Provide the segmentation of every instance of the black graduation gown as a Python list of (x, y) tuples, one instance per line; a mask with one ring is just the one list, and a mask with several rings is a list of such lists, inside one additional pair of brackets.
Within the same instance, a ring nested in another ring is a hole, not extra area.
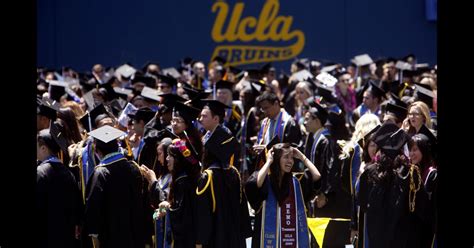
[(195, 237), (196, 205), (196, 182), (187, 176), (183, 176), (177, 178), (173, 187), (174, 196), (169, 213), (171, 227), (173, 239), (174, 248), (190, 247), (195, 248)]
[[(96, 166), (93, 174), (87, 186), (86, 193), (87, 197), (84, 224), (85, 234), (97, 234), (101, 247), (144, 247), (143, 228), (143, 180), (139, 168), (135, 165), (125, 160), (120, 160), (107, 165)], [(148, 217), (152, 220), (152, 215)]]
[(80, 224), (80, 220), (82, 213), (82, 201), (80, 192), (77, 184), (72, 174), (66, 166), (59, 162), (46, 162), (40, 164), (37, 168), (36, 201), (36, 210), (32, 222), (37, 226), (34, 230), (37, 234), (38, 247), (58, 248), (67, 247), (75, 247), (75, 226)]
[(401, 173), (402, 177), (398, 175), (393, 170), (387, 173), (394, 173), (385, 180), (374, 181), (370, 178), (377, 177), (378, 172), (376, 163), (367, 166), (365, 171), (361, 174), (358, 198), (360, 205), (360, 218), (365, 218), (365, 225), (367, 232), (362, 228), (359, 229), (359, 247), (363, 247), (364, 235), (367, 234), (369, 247), (374, 248), (385, 248), (430, 247), (422, 245), (422, 225), (423, 221), (426, 217), (427, 195), (422, 184), (416, 195), (415, 210), (413, 213), (409, 211), (408, 199), (409, 185), (410, 176), (406, 177), (407, 171)]
[[(256, 212), (254, 228), (252, 236), (252, 248), (260, 248), (260, 241), (261, 233), (262, 213), (261, 209), (263, 201), (267, 200), (268, 194), (268, 183), (270, 183), (268, 177), (264, 180), (262, 187), (258, 188), (257, 183), (258, 170), (252, 173), (245, 185), (245, 192), (248, 198), (250, 205)], [(314, 193), (312, 189), (314, 184), (311, 173), (306, 169), (304, 173), (295, 173), (295, 175), (298, 179), (300, 183), (303, 196), (303, 200), (306, 202), (313, 197), (313, 193)]]
[(241, 124), (242, 112), (238, 106), (234, 104), (232, 104), (232, 110), (229, 109), (230, 116), (228, 117), (226, 116), (225, 126), (231, 131), (233, 136), (236, 137), (239, 132), (241, 128)]
[(197, 190), (201, 193), (196, 197), (197, 211), (198, 211), (196, 227), (196, 243), (201, 244), (205, 247), (223, 247), (230, 248), (239, 247), (241, 248), (246, 247), (246, 238), (251, 236), (251, 229), (247, 201), (246, 196), (241, 186), (240, 177), (235, 168), (231, 167), (226, 169), (216, 168), (212, 168), (212, 179), (216, 205), (215, 212), (213, 212), (213, 203), (210, 184), (207, 188), (205, 186), (208, 181), (208, 174), (204, 171), (198, 181), (198, 186)]

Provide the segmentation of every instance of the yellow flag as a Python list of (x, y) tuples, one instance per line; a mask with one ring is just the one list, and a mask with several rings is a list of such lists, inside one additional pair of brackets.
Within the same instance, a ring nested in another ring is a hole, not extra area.
[(324, 237), (326, 229), (328, 225), (329, 221), (333, 220), (334, 221), (350, 221), (349, 219), (335, 218), (336, 219), (330, 218), (307, 218), (308, 227), (309, 227), (315, 238), (320, 247), (324, 247), (323, 244)]

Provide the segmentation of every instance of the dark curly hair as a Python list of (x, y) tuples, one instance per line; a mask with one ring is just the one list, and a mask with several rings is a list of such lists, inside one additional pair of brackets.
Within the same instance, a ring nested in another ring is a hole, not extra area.
[[(281, 205), (289, 193), (290, 186), (292, 175), (292, 173), (285, 173), (281, 171), (280, 164), (280, 159), (282, 156), (284, 151), (291, 148), (290, 144), (286, 143), (281, 143), (273, 145), (273, 152), (274, 152), (273, 156), (274, 158), (272, 163), (270, 166), (270, 183), (273, 191), (280, 205)], [(281, 175), (282, 176), (281, 185), (279, 182)]]

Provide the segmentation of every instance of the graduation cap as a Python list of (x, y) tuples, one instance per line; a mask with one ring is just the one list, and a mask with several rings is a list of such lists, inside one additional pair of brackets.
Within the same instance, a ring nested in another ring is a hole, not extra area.
[(121, 97), (125, 99), (127, 99), (129, 95), (130, 95), (134, 92), (130, 89), (118, 87), (114, 87), (113, 89), (118, 96), (119, 94), (119, 97)]
[(330, 63), (326, 65), (323, 68), (322, 67), (320, 71), (323, 72), (328, 72), (328, 73), (338, 68), (339, 66), (340, 68), (340, 64), (332, 63)]
[(391, 114), (395, 116), (398, 120), (399, 122), (403, 121), (406, 118), (407, 114), (407, 109), (401, 106), (392, 104), (393, 103), (388, 103), (386, 106), (385, 110), (386, 114)]
[(187, 100), (182, 97), (176, 94), (172, 93), (167, 93), (165, 94), (159, 94), (158, 96), (161, 98), (160, 103), (160, 104), (165, 105), (160, 108), (160, 113), (165, 113), (173, 109), (177, 102), (184, 102)]
[(315, 83), (317, 90), (316, 95), (318, 95), (322, 97), (327, 101), (329, 102), (333, 102), (335, 99), (334, 93), (335, 91), (333, 87), (329, 87), (323, 84), (315, 82), (317, 83)]
[(224, 65), (227, 63), (226, 59), (220, 56), (217, 56), (212, 59), (213, 62), (216, 61), (221, 64)]
[(137, 75), (132, 79), (131, 83), (132, 85), (140, 82), (145, 84), (148, 87), (152, 88), (156, 88), (156, 80), (152, 77), (144, 76), (140, 75)]
[(324, 125), (326, 122), (328, 118), (329, 113), (328, 112), (325, 108), (318, 103), (317, 103), (313, 97), (308, 98), (306, 101), (310, 107), (310, 109), (308, 110), (310, 113), (310, 114), (315, 116), (320, 120), (322, 125)]
[(128, 117), (136, 121), (143, 120), (145, 124), (149, 122), (155, 115), (156, 113), (151, 109), (147, 107), (144, 107), (139, 109), (133, 114), (128, 114)]
[(141, 93), (141, 97), (142, 96), (147, 99), (155, 102), (159, 102), (161, 100), (159, 96), (159, 91), (153, 88), (151, 88), (146, 86), (142, 89)]
[(220, 126), (218, 126), (206, 142), (204, 146), (207, 152), (213, 154), (223, 167), (225, 168), (229, 166), (229, 162), (231, 157), (238, 148), (238, 143), (235, 137), (233, 136)]
[(400, 99), (397, 95), (392, 92), (390, 94), (393, 101), (394, 101), (395, 105), (397, 105), (404, 108), (407, 108), (408, 106), (405, 102)]
[[(169, 68), (162, 69), (162, 74), (158, 74), (158, 75), (170, 77), (176, 80), (176, 79), (180, 78), (181, 75), (176, 68), (171, 67)], [(178, 82), (174, 83), (170, 81), (171, 83), (168, 84), (178, 84), (176, 83)]]
[(375, 81), (371, 80), (366, 85), (367, 87), (363, 92), (370, 90), (373, 96), (373, 97), (377, 97), (382, 98), (385, 96), (385, 91), (379, 87)]
[(294, 59), (296, 60), (292, 63), (297, 66), (297, 68), (301, 70), (308, 69), (309, 67), (309, 59), (305, 58), (301, 58), (303, 59)]
[(118, 122), (124, 127), (126, 127), (128, 126), (129, 118), (128, 114), (135, 114), (138, 109), (131, 103), (127, 103), (127, 104), (123, 110), (118, 118)]
[(113, 140), (115, 140), (124, 135), (126, 135), (124, 132), (116, 128), (112, 127), (108, 125), (105, 125), (88, 133), (89, 135), (98, 140), (99, 140), (104, 143), (108, 143)]
[(184, 91), (185, 91), (189, 98), (189, 100), (198, 99), (203, 99), (207, 98), (211, 93), (212, 95), (212, 91), (208, 91), (197, 89), (186, 83), (184, 83), (182, 87)]
[(432, 108), (433, 104), (433, 99), (435, 96), (432, 90), (431, 91), (431, 86), (423, 84), (415, 84), (415, 93), (414, 91), (415, 100), (418, 100), (423, 102), (427, 104), (429, 106), (428, 107)]
[(380, 149), (382, 147), (392, 134), (399, 130), (401, 130), (396, 124), (387, 122), (385, 123), (383, 123), (383, 124), (374, 134), (373, 140), (377, 145)]
[(361, 55), (356, 56), (350, 61), (353, 63), (357, 66), (360, 67), (372, 64), (374, 62), (368, 54), (363, 54)]
[(267, 63), (263, 65), (260, 70), (263, 74), (266, 74), (271, 71), (275, 71), (275, 69), (272, 65), (271, 63)]
[(293, 80), (302, 81), (304, 81), (308, 79), (311, 79), (315, 76), (312, 73), (305, 69), (303, 70), (301, 70), (293, 74), (291, 77)]
[[(437, 139), (435, 135), (430, 130), (426, 125), (422, 125), (418, 132), (419, 133), (423, 134), (428, 137), (429, 140), (431, 144), (432, 148), (436, 146), (437, 142)], [(435, 152), (433, 149), (432, 152)]]
[(250, 81), (249, 83), (252, 90), (252, 94), (256, 97), (262, 94), (265, 90), (266, 85), (260, 81)]
[(125, 64), (117, 68), (117, 70), (115, 70), (115, 74), (118, 78), (120, 76), (123, 78), (129, 79), (130, 77), (136, 73), (136, 69), (127, 64)]
[(359, 145), (359, 146), (363, 148), (364, 147), (366, 143), (365, 142), (369, 139), (371, 135), (378, 131), (379, 129), (379, 128), (383, 125), (379, 124), (377, 125), (373, 128), (370, 131), (357, 141)]
[(112, 100), (109, 104), (111, 109), (115, 117), (118, 117), (121, 111), (123, 110), (127, 103), (126, 101), (120, 98)]
[(44, 100), (37, 98), (37, 115), (41, 115), (46, 117), (52, 120), (56, 120), (57, 116), (57, 111), (59, 110), (59, 106), (58, 106), (47, 100)]
[(250, 80), (262, 80), (262, 79), (264, 76), (261, 70), (259, 69), (250, 69), (246, 70), (247, 74), (247, 78)]
[(377, 144), (382, 152), (392, 159), (393, 159), (399, 154), (400, 154), (402, 147), (407, 143), (410, 138), (408, 134), (402, 129), (399, 129), (387, 136), (386, 135), (384, 139), (378, 140), (381, 145)]
[(199, 115), (201, 111), (198, 109), (184, 104), (184, 103), (177, 101), (173, 109), (173, 117), (174, 117), (178, 116), (183, 118), (187, 124), (191, 124), (193, 120), (197, 120), (196, 119)]
[(334, 87), (334, 86), (338, 81), (339, 80), (330, 74), (326, 72), (322, 72), (316, 76), (316, 79), (323, 83), (324, 84), (328, 87)]
[(230, 89), (228, 90), (232, 91), (232, 89), (234, 85), (235, 84), (229, 81), (223, 80), (221, 80), (216, 83), (216, 89)]
[(228, 68), (231, 73), (235, 75), (235, 77), (236, 81), (240, 81), (245, 74), (245, 71), (236, 67), (232, 66), (229, 66)]
[(88, 112), (83, 116), (80, 119), (80, 121), (84, 128), (85, 129), (89, 132), (97, 127), (95, 121), (96, 117), (102, 114), (106, 114), (109, 115), (109, 113), (106, 109), (104, 105), (105, 104), (100, 104), (94, 108), (89, 112)]
[(68, 154), (68, 143), (65, 137), (64, 132), (61, 131), (65, 128), (58, 123), (57, 122), (53, 122), (50, 127), (50, 132), (51, 136), (53, 139), (63, 152), (64, 154)]
[(266, 161), (266, 153), (276, 144), (280, 143), (280, 139), (278, 135), (275, 135), (271, 140), (265, 147), (265, 149), (260, 152), (257, 156), (255, 160), (257, 161), (256, 166), (256, 168), (261, 168), (264, 164)]
[(165, 83), (171, 86), (172, 87), (176, 86), (178, 82), (177, 81), (175, 77), (167, 75), (161, 74), (157, 74), (157, 76), (161, 81), (161, 83)]
[(48, 93), (49, 91), (49, 97), (54, 100), (57, 101), (61, 100), (60, 99), (66, 92), (65, 87), (66, 89), (69, 85), (67, 82), (54, 80), (47, 80), (47, 81), (49, 84)]
[(201, 100), (202, 104), (202, 107), (200, 108), (205, 108), (203, 107), (208, 106), (211, 111), (216, 115), (220, 116), (222, 118), (224, 115), (225, 117), (225, 109), (230, 108), (232, 108), (231, 107), (217, 100)]

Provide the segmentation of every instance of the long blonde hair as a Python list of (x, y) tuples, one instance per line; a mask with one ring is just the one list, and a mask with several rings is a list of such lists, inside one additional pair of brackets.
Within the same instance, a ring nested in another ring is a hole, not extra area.
[(340, 159), (345, 159), (349, 157), (350, 153), (353, 149), (358, 140), (362, 138), (374, 128), (381, 123), (379, 117), (373, 114), (368, 113), (363, 115), (356, 123), (355, 126), (355, 130), (349, 142), (342, 140), (337, 141), (341, 148), (341, 153), (339, 156)]
[(422, 114), (424, 118), (424, 123), (427, 127), (431, 129), (432, 128), (431, 117), (429, 108), (427, 104), (421, 101), (415, 101), (417, 102), (413, 102), (408, 108), (408, 113), (409, 113), (411, 108), (416, 108), (416, 110), (420, 111)]

